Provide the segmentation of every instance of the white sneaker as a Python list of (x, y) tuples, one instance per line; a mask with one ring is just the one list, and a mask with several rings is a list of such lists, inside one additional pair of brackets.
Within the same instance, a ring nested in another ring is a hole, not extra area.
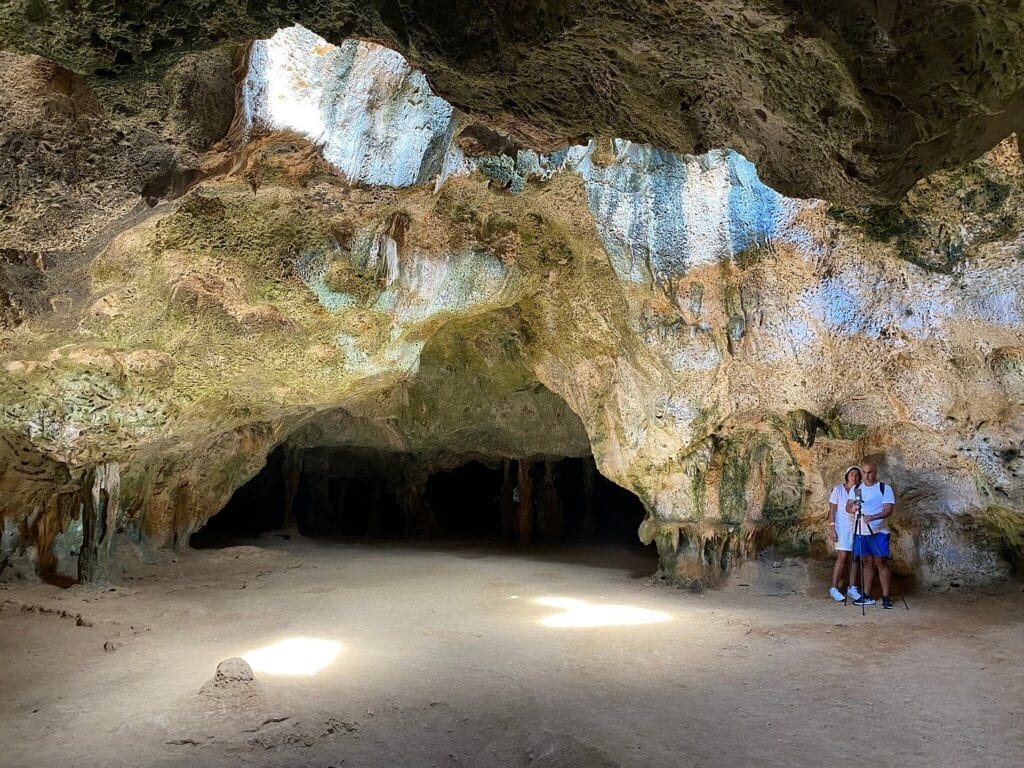
[(835, 587), (831, 587), (829, 593), (833, 600), (837, 602), (844, 602), (844, 597), (841, 591)]
[(862, 596), (856, 585), (849, 587), (847, 594), (852, 601), (860, 600)]

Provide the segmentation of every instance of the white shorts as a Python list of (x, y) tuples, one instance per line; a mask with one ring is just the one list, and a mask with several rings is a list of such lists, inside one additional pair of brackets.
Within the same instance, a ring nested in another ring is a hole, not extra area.
[(854, 534), (854, 527), (852, 523), (848, 524), (836, 523), (836, 530), (837, 540), (835, 545), (836, 551), (841, 551), (852, 552), (853, 548)]

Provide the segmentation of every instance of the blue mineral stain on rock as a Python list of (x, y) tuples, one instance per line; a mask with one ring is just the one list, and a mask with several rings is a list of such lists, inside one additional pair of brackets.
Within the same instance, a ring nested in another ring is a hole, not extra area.
[(320, 249), (307, 249), (300, 253), (293, 267), (295, 275), (300, 278), (316, 296), (323, 307), (330, 311), (337, 311), (355, 305), (355, 299), (349, 295), (335, 291), (327, 286), (325, 278), (329, 264), (341, 254), (341, 249), (335, 243), (328, 248)]
[[(295, 130), (320, 145), (324, 158), (351, 180), (377, 186), (404, 187), (435, 183), (435, 190), (449, 176), (481, 170), (509, 192), (516, 193), (532, 182), (542, 183), (558, 172), (578, 172), (584, 180), (589, 205), (601, 241), (618, 276), (639, 283), (666, 283), (700, 267), (769, 245), (777, 238), (815, 250), (808, 234), (790, 225), (798, 205), (760, 182), (753, 164), (733, 150), (715, 150), (699, 156), (683, 155), (621, 139), (612, 140), (609, 158), (595, 162), (596, 141), (587, 146), (568, 146), (546, 155), (523, 149), (515, 157), (465, 157), (454, 140), (457, 120), (452, 106), (432, 92), (423, 74), (411, 68), (401, 54), (366, 41), (348, 40), (334, 47), (301, 26), (279, 31), (272, 39), (255, 41), (251, 49), (248, 72), (242, 87), (245, 129)], [(324, 304), (342, 305), (345, 301), (314, 286)]]
[(335, 47), (299, 25), (279, 31), (272, 39), (254, 41), (250, 50), (247, 74), (242, 86), (244, 128), (247, 136), (254, 130), (293, 130), (321, 146), (323, 157), (349, 179), (377, 186), (405, 187), (424, 184), (443, 172), (454, 134), (453, 107), (432, 92), (423, 73), (413, 69), (399, 53), (373, 43), (350, 39)]
[(621, 278), (636, 282), (651, 282), (657, 273), (669, 273), (684, 269), (686, 255), (685, 212), (682, 205), (682, 190), (686, 183), (687, 171), (679, 155), (656, 148), (616, 140), (613, 144), (616, 160), (608, 166), (593, 163), (591, 151), (576, 166), (584, 180), (590, 209), (596, 221), (599, 235), (616, 272)]
[(753, 164), (737, 152), (731, 150), (726, 153), (730, 177), (729, 206), (729, 230), (733, 255), (752, 248), (763, 247), (778, 235), (780, 221), (784, 219), (783, 196), (761, 182)]
[(760, 182), (753, 164), (736, 152), (716, 150), (700, 156), (689, 156), (617, 139), (612, 144), (614, 160), (606, 165), (593, 162), (593, 148), (575, 165), (585, 182), (589, 206), (597, 225), (599, 236), (619, 277), (636, 282), (662, 282), (681, 276), (696, 266), (734, 257), (738, 253), (771, 243), (790, 222), (792, 202)]

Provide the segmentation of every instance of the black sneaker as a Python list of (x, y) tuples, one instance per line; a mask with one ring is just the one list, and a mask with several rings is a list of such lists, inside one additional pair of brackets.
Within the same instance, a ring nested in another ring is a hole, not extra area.
[(853, 605), (862, 606), (860, 605), (870, 606), (875, 605), (876, 601), (872, 598), (867, 596), (862, 595), (859, 599), (853, 599)]
[(894, 607), (891, 597), (887, 596), (882, 596), (882, 607), (885, 609), (891, 609)]

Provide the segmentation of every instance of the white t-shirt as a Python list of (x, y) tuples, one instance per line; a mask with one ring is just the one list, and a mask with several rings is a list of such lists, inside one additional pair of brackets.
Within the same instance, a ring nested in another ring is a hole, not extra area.
[(849, 497), (849, 493), (844, 484), (839, 484), (833, 489), (828, 502), (837, 506), (835, 517), (835, 521), (837, 530), (851, 530), (854, 524), (854, 515), (846, 513), (846, 505)]
[[(894, 493), (890, 485), (885, 484), (885, 491), (883, 496), (880, 482), (872, 486), (862, 484), (853, 488), (849, 494), (850, 499), (862, 498), (863, 502), (862, 509), (864, 515), (874, 515), (882, 513), (883, 504), (895, 504)], [(867, 523), (863, 522), (858, 533), (864, 535), (871, 533), (890, 533), (887, 525), (889, 517), (870, 521), (870, 531)]]

